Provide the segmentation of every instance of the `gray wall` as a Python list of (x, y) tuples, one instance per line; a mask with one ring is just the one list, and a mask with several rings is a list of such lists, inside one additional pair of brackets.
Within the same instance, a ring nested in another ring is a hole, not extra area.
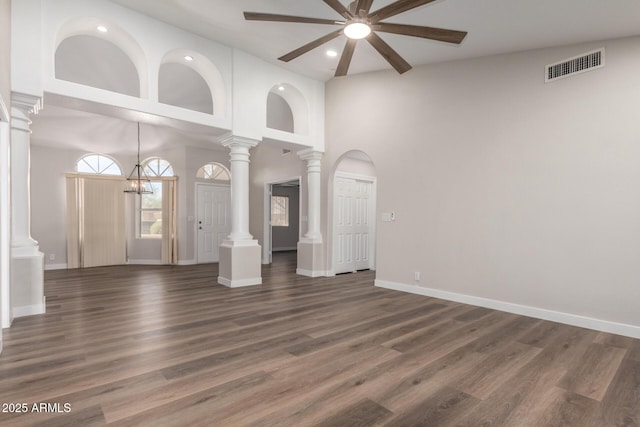
[[(327, 149), (323, 162), (324, 184), (339, 157), (348, 150), (361, 149), (372, 158), (378, 180), (378, 212), (397, 212), (396, 222), (377, 222), (377, 280), (410, 285), (625, 324), (640, 326), (640, 312), (637, 307), (640, 296), (640, 201), (638, 160), (640, 156), (640, 38), (632, 38), (539, 50), (417, 67), (401, 77), (393, 71), (363, 74), (328, 81), (326, 97)], [(606, 67), (545, 85), (544, 66), (604, 46), (606, 50)], [(422, 272), (422, 281), (414, 282), (414, 272)], [(323, 233), (326, 237), (326, 214)]]
[(272, 188), (272, 196), (287, 196), (289, 199), (289, 226), (272, 226), (272, 251), (285, 250), (296, 250), (300, 234), (299, 229), (299, 195), (300, 191), (299, 187), (289, 186), (282, 186), (274, 185)]

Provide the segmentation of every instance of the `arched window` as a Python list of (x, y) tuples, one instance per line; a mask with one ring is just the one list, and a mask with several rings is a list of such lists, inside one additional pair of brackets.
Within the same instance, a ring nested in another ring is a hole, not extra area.
[(196, 176), (197, 178), (213, 180), (226, 181), (230, 181), (230, 174), (228, 170), (221, 164), (212, 162), (205, 165), (200, 168), (197, 172)]
[(79, 159), (76, 164), (76, 172), (83, 173), (103, 175), (109, 175), (122, 176), (121, 168), (114, 159), (108, 156), (99, 154), (87, 154)]
[(174, 172), (171, 164), (167, 161), (158, 157), (154, 157), (144, 161), (142, 166), (145, 173), (152, 179), (155, 177), (170, 177), (174, 176)]
[(175, 188), (175, 186), (169, 187), (163, 184), (169, 184), (170, 179), (161, 179), (173, 177), (174, 173), (172, 166), (168, 161), (158, 157), (153, 157), (144, 161), (141, 166), (151, 181), (151, 188), (153, 192), (149, 194), (142, 194), (140, 198), (137, 230), (138, 238), (144, 239), (151, 238), (162, 239), (162, 224), (163, 218), (173, 218), (176, 213), (173, 207), (169, 212), (163, 202), (163, 198), (166, 197), (165, 190), (171, 192), (170, 188)]

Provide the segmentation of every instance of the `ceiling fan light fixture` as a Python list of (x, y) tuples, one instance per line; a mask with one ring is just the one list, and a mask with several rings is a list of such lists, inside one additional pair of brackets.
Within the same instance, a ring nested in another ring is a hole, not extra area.
[(352, 22), (348, 23), (344, 29), (344, 33), (348, 38), (356, 40), (363, 39), (368, 36), (371, 32), (371, 27), (366, 23), (361, 20), (353, 20)]

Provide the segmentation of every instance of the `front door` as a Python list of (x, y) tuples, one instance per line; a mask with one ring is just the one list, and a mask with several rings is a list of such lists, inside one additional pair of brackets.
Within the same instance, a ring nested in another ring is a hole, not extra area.
[(227, 237), (230, 233), (231, 229), (230, 206), (230, 187), (218, 185), (206, 185), (202, 184), (197, 186), (197, 226), (198, 248), (197, 259), (198, 263), (208, 263), (219, 262), (219, 246)]

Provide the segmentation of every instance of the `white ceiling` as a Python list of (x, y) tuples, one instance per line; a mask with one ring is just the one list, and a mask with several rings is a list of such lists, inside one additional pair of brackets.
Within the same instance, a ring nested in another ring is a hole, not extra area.
[[(387, 34), (380, 35), (413, 66), (479, 56), (634, 35), (640, 34), (640, 0), (437, 0), (432, 3), (393, 17), (387, 21), (469, 31), (468, 37), (459, 46), (417, 38)], [(238, 48), (312, 78), (327, 80), (332, 78), (339, 58), (328, 58), (325, 53), (329, 47), (341, 52), (345, 40), (343, 36), (288, 63), (279, 62), (276, 58), (333, 30), (333, 26), (322, 25), (245, 21), (242, 12), (247, 11), (286, 14), (339, 20), (340, 16), (321, 0), (110, 0), (122, 5), (221, 43)], [(64, 98), (57, 99), (48, 95), (42, 113), (34, 117), (33, 144), (64, 148), (74, 148), (105, 153), (118, 152), (135, 152), (135, 121), (147, 123), (142, 149), (160, 149), (178, 141), (200, 147), (219, 148), (210, 129), (169, 120), (130, 114), (124, 111), (108, 110), (92, 105), (77, 105)], [(349, 74), (392, 69), (375, 50), (364, 41), (359, 41)], [(372, 11), (387, 5), (393, 0), (374, 0)], [(342, 0), (343, 5), (348, 6), (349, 0)]]
[[(395, 16), (386, 21), (467, 31), (468, 35), (460, 46), (417, 38), (381, 33), (381, 37), (386, 41), (412, 65), (432, 63), (597, 40), (630, 36), (640, 34), (640, 0), (437, 0), (431, 3)], [(242, 49), (268, 61), (282, 65), (293, 71), (324, 81), (332, 78), (339, 58), (328, 58), (325, 53), (329, 47), (341, 53), (345, 40), (343, 36), (286, 64), (275, 59), (282, 55), (332, 31), (338, 27), (327, 25), (245, 21), (242, 12), (248, 11), (283, 14), (341, 20), (340, 16), (321, 0), (162, 0), (111, 0), (117, 3), (168, 23), (224, 44)], [(359, 41), (349, 73), (352, 74), (392, 68), (366, 41)], [(394, 0), (374, 0), (372, 11), (389, 4)], [(349, 0), (342, 0), (343, 5), (348, 6)]]

